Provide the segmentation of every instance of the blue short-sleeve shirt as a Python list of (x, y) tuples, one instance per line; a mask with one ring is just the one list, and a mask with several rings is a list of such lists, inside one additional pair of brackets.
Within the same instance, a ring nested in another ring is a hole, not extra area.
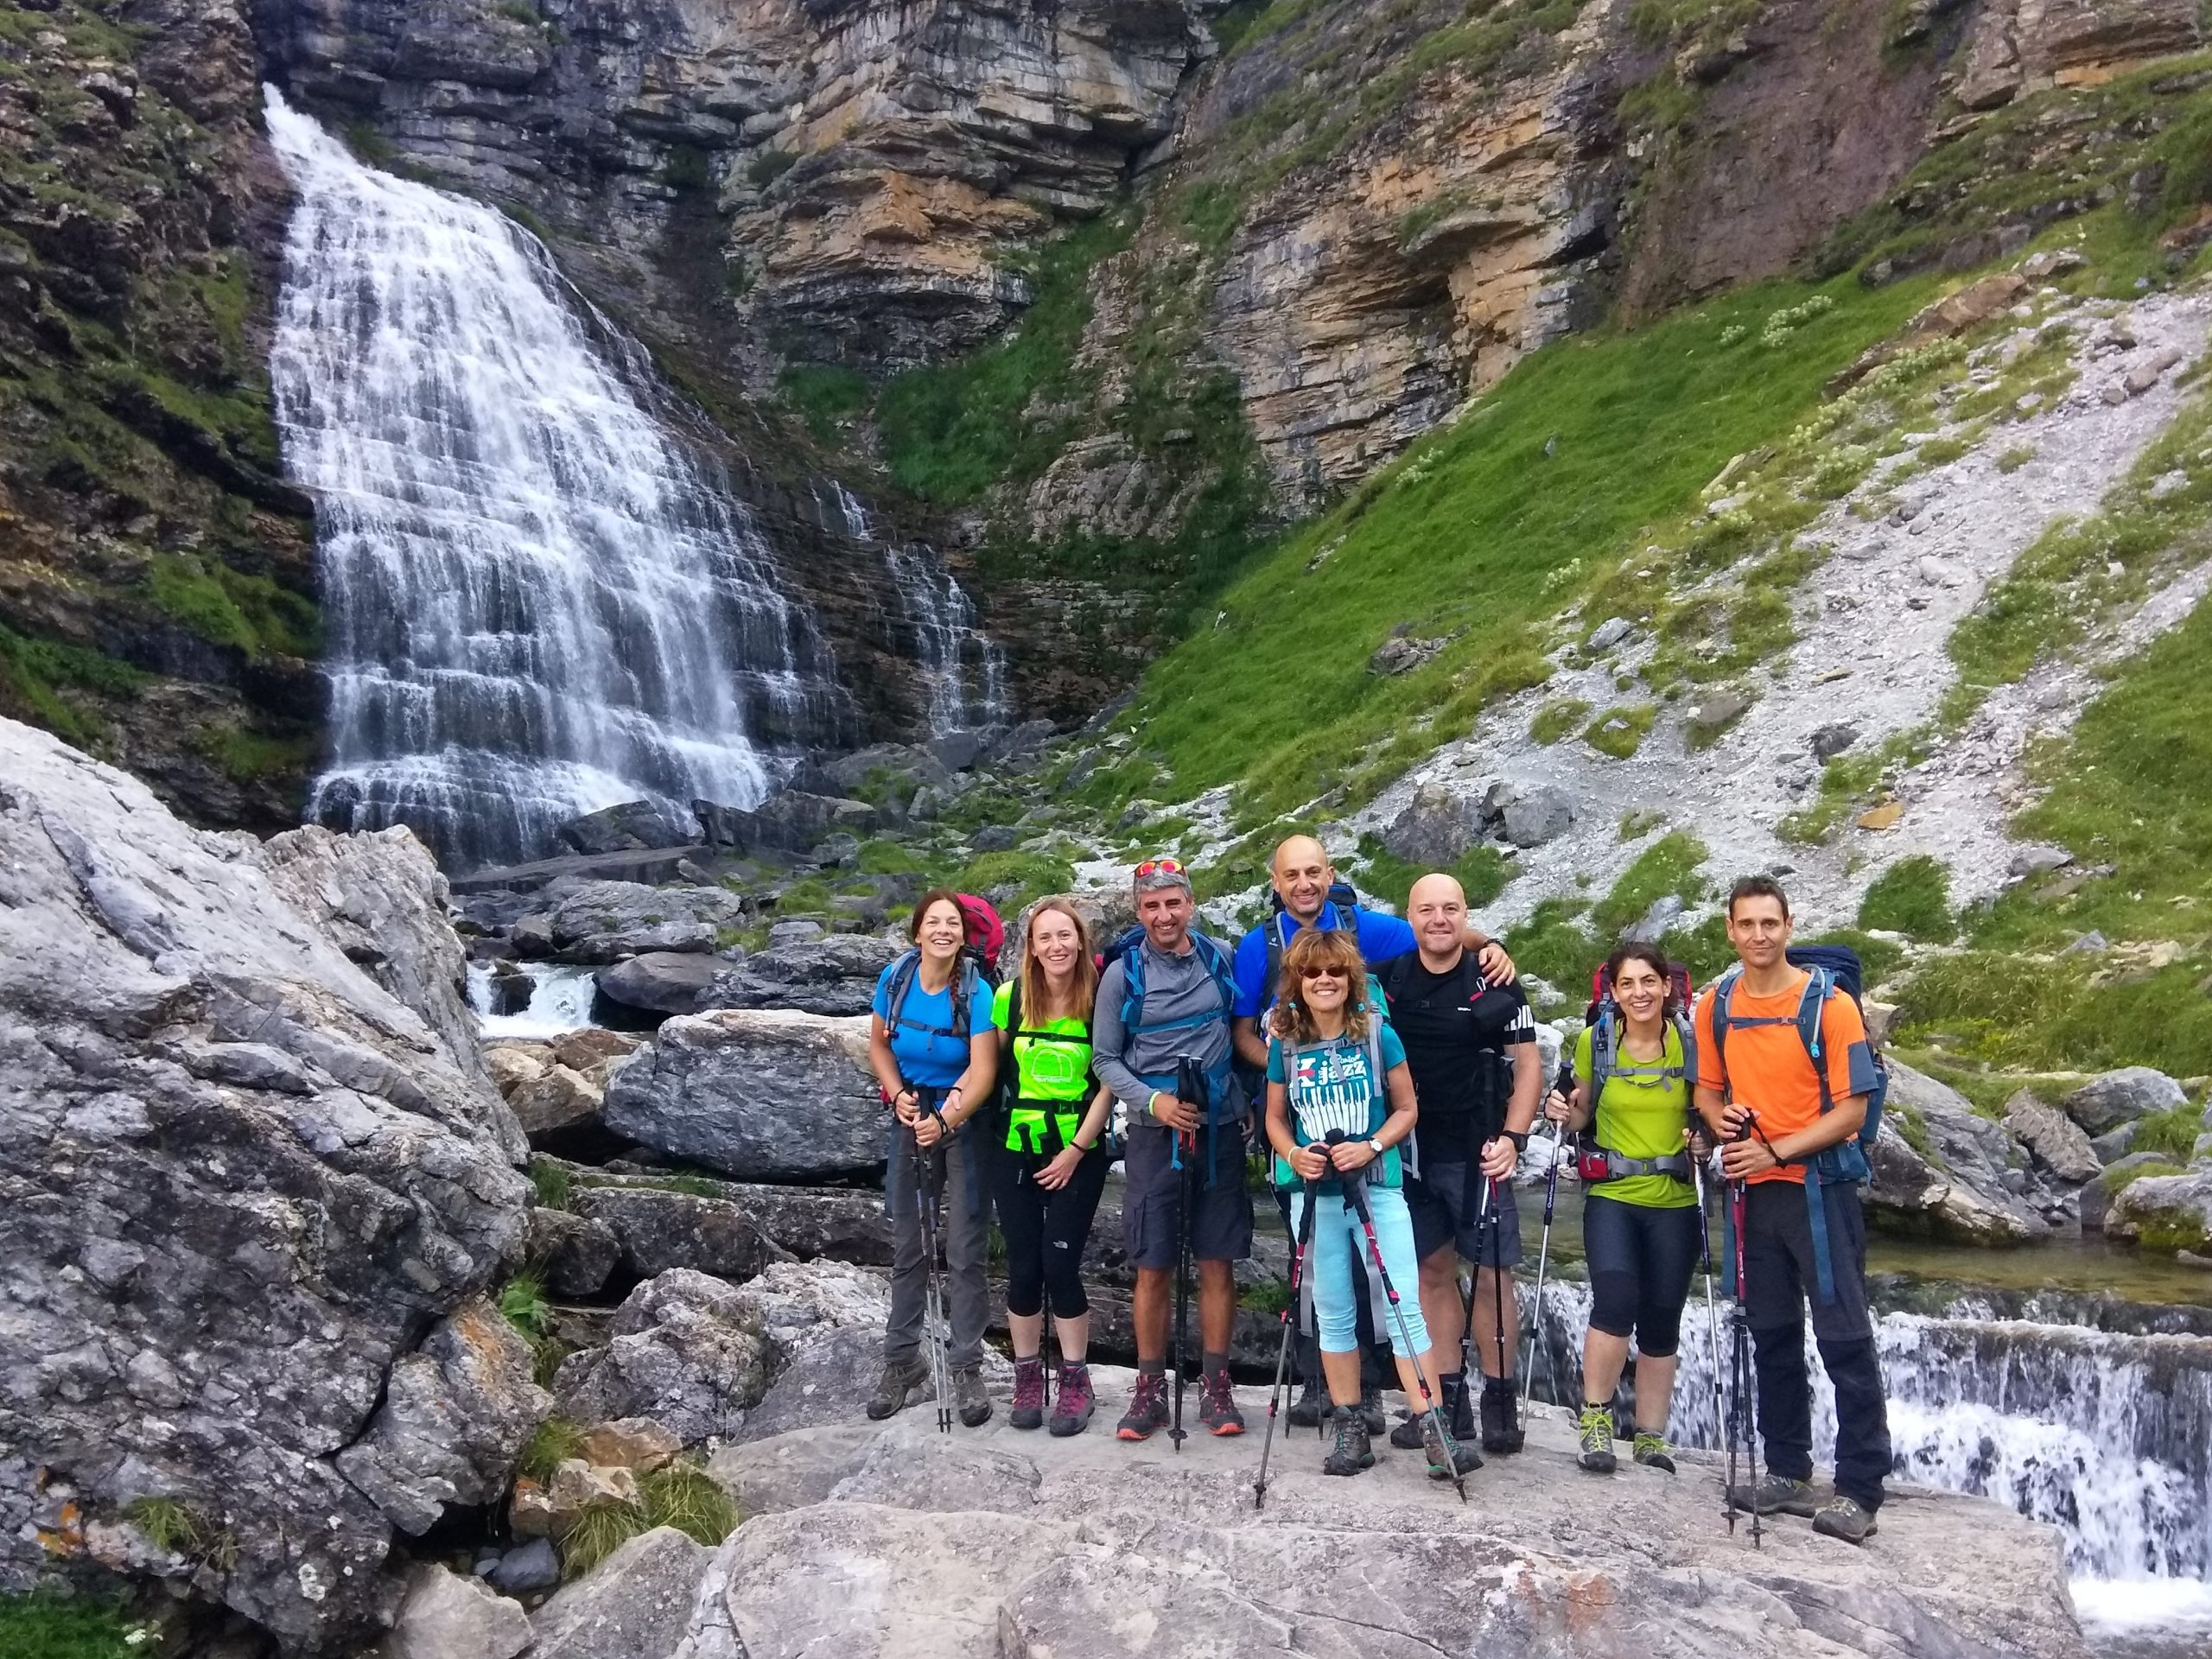
[[(1232, 966), (1237, 993), (1234, 1013), (1237, 1017), (1256, 1017), (1274, 1004), (1275, 986), (1267, 983), (1269, 931), (1280, 929), (1282, 945), (1286, 950), (1302, 924), (1285, 911), (1246, 935), (1238, 945)], [(1355, 910), (1357, 942), (1362, 956), (1370, 969), (1381, 963), (1417, 950), (1417, 939), (1409, 924), (1402, 918), (1360, 907)], [(1336, 905), (1325, 903), (1315, 925), (1326, 931), (1339, 927)]]
[[(890, 1045), (900, 1074), (911, 1086), (934, 1089), (948, 1088), (957, 1082), (970, 1063), (969, 1037), (974, 1033), (996, 1029), (991, 990), (976, 977), (968, 999), (969, 1026), (964, 1032), (956, 1027), (953, 984), (934, 994), (925, 991), (917, 972), (906, 992), (896, 1025), (891, 1020), (891, 989), (899, 964), (894, 961), (879, 977), (873, 1000), (873, 1010), (889, 1027)], [(972, 975), (973, 968), (963, 961), (957, 972)]]

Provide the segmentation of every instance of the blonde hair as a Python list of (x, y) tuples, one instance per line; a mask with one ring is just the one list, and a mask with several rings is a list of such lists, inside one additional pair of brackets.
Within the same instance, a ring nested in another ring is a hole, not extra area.
[(1300, 929), (1285, 952), (1270, 1024), (1273, 1033), (1288, 1042), (1305, 1043), (1320, 1039), (1310, 1010), (1300, 995), (1305, 972), (1311, 968), (1339, 968), (1346, 972), (1345, 1036), (1357, 1043), (1367, 1040), (1371, 1021), (1367, 1004), (1366, 967), (1353, 935), (1344, 930), (1306, 926)]
[[(1091, 950), (1086, 924), (1067, 899), (1055, 897), (1041, 900), (1030, 909), (1025, 923), (1020, 971), (1021, 1010), (1026, 1020), (1033, 1023), (1051, 1018), (1074, 1018), (1088, 1020), (1092, 1014), (1099, 973)], [(1065, 1010), (1052, 1009), (1048, 975), (1033, 948), (1037, 919), (1049, 912), (1065, 916), (1074, 926), (1077, 938), (1077, 956), (1072, 982), (1074, 1007)]]

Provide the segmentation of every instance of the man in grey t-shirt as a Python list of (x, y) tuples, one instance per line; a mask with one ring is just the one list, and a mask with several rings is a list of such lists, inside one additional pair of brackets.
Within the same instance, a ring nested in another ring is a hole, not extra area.
[[(1136, 866), (1132, 894), (1145, 938), (1102, 975), (1092, 1026), (1096, 1076), (1122, 1102), (1128, 1119), (1123, 1219), (1128, 1256), (1137, 1276), (1134, 1313), (1140, 1372), (1128, 1410), (1116, 1427), (1119, 1439), (1141, 1441), (1168, 1421), (1166, 1365), (1187, 1161), (1192, 1251), (1197, 1265), (1203, 1361), (1200, 1421), (1216, 1436), (1243, 1433), (1228, 1369), (1235, 1312), (1234, 1262), (1251, 1254), (1254, 1211), (1244, 1182), (1247, 1104), (1230, 1072), (1234, 980), (1229, 955), (1215, 940), (1191, 930), (1197, 906), (1188, 876), (1175, 860), (1154, 858)], [(1176, 1075), (1183, 1060), (1192, 1062), (1205, 1080), (1203, 1101), (1180, 1098)]]

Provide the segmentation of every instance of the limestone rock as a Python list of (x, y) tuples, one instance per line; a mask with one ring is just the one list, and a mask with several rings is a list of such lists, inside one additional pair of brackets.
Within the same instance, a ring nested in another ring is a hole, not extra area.
[(520, 1082), (505, 1095), (525, 1135), (534, 1138), (585, 1125), (598, 1116), (602, 1105), (603, 1088), (594, 1084), (586, 1076), (558, 1063), (540, 1066), (536, 1076)]
[[(0, 1354), (0, 1436), (23, 1476), (0, 1489), (0, 1586), (20, 1587), (50, 1562), (30, 1533), (30, 1467), (94, 1519), (149, 1493), (194, 1503), (237, 1541), (239, 1564), (208, 1591), (299, 1650), (362, 1640), (387, 1620), (397, 1587), (384, 1575), (391, 1521), (332, 1461), (371, 1427), (393, 1364), (521, 1252), (530, 1184), (513, 1166), (518, 1132), (476, 1059), (346, 954), (371, 916), (434, 963), (443, 899), (429, 864), (397, 836), (344, 851), (307, 832), (275, 855), (283, 877), (271, 876), (260, 843), (187, 829), (139, 782), (24, 726), (0, 719), (0, 1166), (8, 1171), (0, 1243), (19, 1280)], [(314, 867), (337, 886), (304, 914), (285, 891)], [(405, 952), (387, 948), (381, 965), (404, 986)], [(390, 885), (374, 896), (352, 887), (370, 869)]]
[(550, 1407), (550, 1397), (535, 1384), (531, 1345), (491, 1303), (480, 1296), (463, 1305), (435, 1327), (419, 1351), (400, 1357), (387, 1376), (385, 1400), (363, 1437), (338, 1454), (337, 1467), (404, 1531), (419, 1535), (437, 1522), (447, 1504), (481, 1505), (494, 1500), (509, 1484), (521, 1446)]
[(1998, 0), (1978, 10), (1956, 97), (1962, 106), (1974, 111), (2004, 104), (2023, 92), (2058, 83), (2101, 80), (2138, 61), (2193, 49), (2201, 40), (2198, 13), (2186, 0)]
[(779, 939), (766, 950), (750, 953), (734, 965), (724, 963), (699, 998), (697, 1012), (718, 1008), (778, 1008), (828, 1016), (864, 1015), (870, 1010), (874, 987), (883, 969), (906, 948), (905, 942), (863, 933), (823, 935), (817, 925), (808, 937)]
[(666, 1014), (687, 1014), (699, 1011), (702, 997), (727, 965), (714, 956), (691, 952), (651, 951), (600, 970), (594, 977), (599, 994), (626, 1007)]
[(2170, 1252), (2188, 1251), (2201, 1256), (2212, 1252), (2212, 1167), (2200, 1165), (2177, 1175), (2141, 1177), (2122, 1187), (2114, 1196), (2106, 1218), (2107, 1231), (2134, 1239), (2144, 1248)]
[(2103, 1167), (2088, 1135), (2071, 1119), (2024, 1089), (2010, 1098), (2005, 1107), (2005, 1122), (2037, 1162), (2061, 1182), (2077, 1185), (2095, 1179)]
[(1566, 833), (1578, 815), (1573, 801), (1564, 791), (1548, 785), (1521, 793), (1503, 805), (1501, 815), (1504, 836), (1515, 846), (1526, 849), (1545, 844)]
[(1402, 631), (1392, 633), (1371, 656), (1367, 665), (1370, 673), (1386, 677), (1402, 676), (1424, 666), (1444, 649), (1448, 641), (1442, 638), (1418, 638)]
[(1444, 868), (1461, 859), (1481, 836), (1484, 823), (1478, 804), (1438, 784), (1424, 784), (1416, 790), (1412, 799), (1385, 830), (1382, 839), (1386, 849), (1399, 859), (1428, 868)]
[(737, 1205), (681, 1192), (637, 1186), (595, 1185), (578, 1190), (572, 1199), (579, 1214), (607, 1230), (617, 1242), (625, 1269), (645, 1279), (674, 1268), (686, 1268), (733, 1281), (751, 1278), (770, 1262), (784, 1255)]
[(2103, 1135), (2146, 1115), (2187, 1104), (2186, 1093), (2174, 1079), (2149, 1067), (2126, 1067), (2101, 1075), (2066, 1096), (2060, 1103), (2064, 1112), (2092, 1136)]
[(779, 1011), (722, 1010), (665, 1022), (653, 1042), (629, 1062), (610, 1084), (602, 1116), (608, 1128), (671, 1156), (698, 1162), (743, 1179), (799, 1181), (869, 1173), (880, 1167), (886, 1155), (889, 1119), (867, 1061), (868, 1021)]
[(520, 1596), (552, 1588), (560, 1582), (561, 1569), (558, 1554), (550, 1538), (531, 1538), (501, 1555), (485, 1580), (504, 1595)]
[(601, 1423), (586, 1431), (579, 1445), (580, 1456), (594, 1466), (626, 1468), (639, 1473), (648, 1473), (664, 1466), (682, 1450), (681, 1442), (667, 1430), (647, 1418), (632, 1418)]
[(582, 1578), (562, 1588), (530, 1618), (536, 1641), (532, 1659), (670, 1659), (690, 1628), (700, 1586), (714, 1552), (677, 1529), (663, 1526), (628, 1540)]
[(518, 1537), (557, 1537), (567, 1532), (587, 1510), (604, 1505), (636, 1505), (640, 1497), (635, 1472), (626, 1466), (597, 1466), (579, 1457), (562, 1460), (543, 1483), (527, 1477), (516, 1480), (509, 1516), (510, 1529)]
[(518, 1604), (496, 1593), (473, 1579), (463, 1579), (435, 1562), (417, 1566), (392, 1630), (376, 1651), (376, 1659), (512, 1659), (531, 1645), (533, 1635), (529, 1618)]
[(597, 963), (652, 951), (710, 952), (716, 948), (718, 933), (741, 925), (747, 913), (744, 899), (722, 887), (655, 887), (635, 882), (596, 880), (559, 885), (552, 891), (558, 900), (550, 915), (550, 937), (555, 953), (565, 961)]
[(615, 1314), (606, 1348), (569, 1356), (556, 1376), (555, 1391), (562, 1414), (576, 1421), (598, 1421), (640, 1416), (652, 1418), (690, 1444), (736, 1433), (747, 1409), (766, 1391), (768, 1350), (760, 1334), (757, 1304), (723, 1281), (689, 1269), (676, 1269), (639, 1286)]
[(622, 1244), (614, 1231), (601, 1220), (565, 1211), (539, 1207), (531, 1210), (530, 1258), (543, 1274), (546, 1287), (557, 1298), (575, 1299), (593, 1296), (605, 1285), (623, 1254)]
[(648, 802), (639, 800), (616, 804), (564, 822), (556, 830), (560, 841), (576, 854), (596, 855), (632, 850), (674, 849), (689, 845), (693, 842), (693, 825), (674, 823)]
[(772, 796), (760, 807), (752, 810), (696, 804), (708, 844), (728, 847), (739, 852), (805, 853), (835, 834), (849, 834), (865, 839), (882, 827), (882, 816), (875, 807), (863, 801), (818, 795), (798, 789), (785, 789)]
[[(1870, 1213), (1950, 1241), (1988, 1244), (2013, 1243), (2045, 1235), (2049, 1224), (2005, 1182), (2021, 1155), (2003, 1127), (1977, 1116), (1957, 1092), (1892, 1058), (1888, 1110), (1872, 1160), (1874, 1179), (1866, 1198)], [(1904, 1127), (1908, 1120), (1916, 1120), (1933, 1155), (1923, 1155), (1909, 1142)]]

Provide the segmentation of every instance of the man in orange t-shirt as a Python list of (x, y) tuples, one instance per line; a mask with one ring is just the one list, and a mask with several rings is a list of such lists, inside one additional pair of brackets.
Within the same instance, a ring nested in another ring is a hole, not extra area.
[[(1859, 1133), (1875, 1077), (1863, 1018), (1850, 995), (1832, 988), (1820, 1012), (1821, 1052), (1831, 1108), (1824, 1112), (1822, 1083), (1797, 1021), (1809, 976), (1786, 957), (1793, 927), (1786, 893), (1770, 876), (1743, 878), (1731, 893), (1726, 927), (1741, 966), (1730, 989), (1725, 1045), (1715, 1043), (1713, 992), (1700, 997), (1696, 1011), (1697, 1109), (1721, 1141), (1723, 1174), (1745, 1185), (1742, 1298), (1752, 1338), (1757, 1369), (1758, 1419), (1768, 1456), (1769, 1477), (1757, 1485), (1731, 1488), (1732, 1508), (1812, 1516), (1815, 1530), (1857, 1544), (1872, 1534), (1891, 1459), (1885, 1404), (1866, 1291), (1864, 1221), (1857, 1186), (1841, 1179), (1821, 1182), (1834, 1296), (1821, 1288), (1804, 1166), (1810, 1159)], [(1804, 1324), (1808, 1303), (1813, 1332), (1837, 1397), (1836, 1497), (1816, 1507), (1811, 1485), (1811, 1392), (1804, 1351)]]

